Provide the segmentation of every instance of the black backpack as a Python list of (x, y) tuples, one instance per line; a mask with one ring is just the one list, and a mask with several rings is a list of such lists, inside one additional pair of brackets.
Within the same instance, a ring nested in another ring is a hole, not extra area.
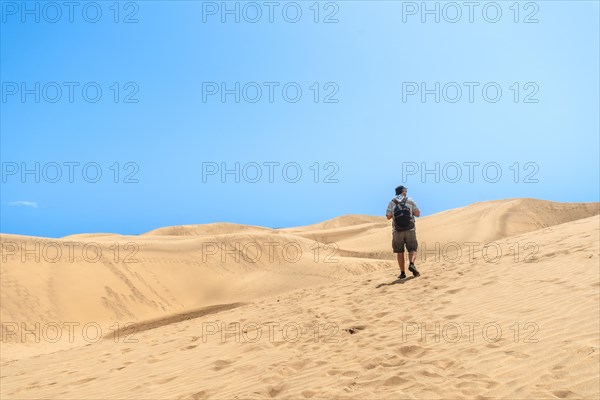
[(393, 199), (395, 206), (393, 210), (394, 229), (399, 232), (414, 229), (415, 225), (412, 218), (412, 213), (410, 209), (405, 205), (407, 199), (406, 197), (401, 201), (396, 200), (398, 199)]

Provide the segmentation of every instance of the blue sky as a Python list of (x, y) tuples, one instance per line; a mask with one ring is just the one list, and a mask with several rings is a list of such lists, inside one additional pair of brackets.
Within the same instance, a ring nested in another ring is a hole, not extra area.
[[(382, 215), (396, 185), (405, 184), (425, 215), (486, 200), (520, 197), (576, 202), (599, 201), (599, 3), (595, 1), (480, 2), (472, 11), (460, 2), (426, 2), (431, 13), (423, 13), (422, 2), (377, 1), (275, 2), (272, 10), (263, 2), (226, 2), (231, 14), (223, 13), (223, 2), (180, 1), (82, 2), (71, 10), (61, 2), (1, 2), (0, 36), (2, 189), (0, 194), (1, 232), (51, 237), (83, 232), (141, 233), (161, 226), (223, 221), (277, 227), (307, 224), (349, 213)], [(221, 175), (222, 167), (235, 171), (237, 164), (240, 172)]]

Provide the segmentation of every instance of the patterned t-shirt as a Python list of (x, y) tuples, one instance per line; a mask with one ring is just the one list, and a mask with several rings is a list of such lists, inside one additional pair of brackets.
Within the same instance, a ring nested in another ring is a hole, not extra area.
[[(393, 211), (395, 206), (394, 199), (402, 202), (406, 196), (400, 195), (394, 197), (388, 204), (386, 212), (386, 216), (392, 216), (392, 229), (394, 232)], [(419, 210), (418, 206), (411, 198), (407, 198), (405, 204), (407, 208), (409, 208), (411, 212), (411, 217), (414, 224), (415, 221), (414, 212)], [(414, 228), (410, 230), (416, 230), (416, 223)]]

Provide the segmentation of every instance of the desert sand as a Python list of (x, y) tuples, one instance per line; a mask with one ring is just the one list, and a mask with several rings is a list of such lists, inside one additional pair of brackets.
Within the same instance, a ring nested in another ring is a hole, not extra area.
[(84, 234), (55, 239), (2, 234), (0, 318), (2, 325), (0, 395), (2, 399), (60, 398), (65, 399), (340, 398), (512, 398), (600, 398), (600, 203), (559, 203), (530, 199), (510, 199), (484, 202), (420, 218), (416, 223), (420, 249), (416, 262), (423, 276), (397, 281), (398, 267), (391, 250), (391, 226), (383, 216), (347, 215), (309, 226), (281, 229), (221, 223), (160, 228), (142, 235)]

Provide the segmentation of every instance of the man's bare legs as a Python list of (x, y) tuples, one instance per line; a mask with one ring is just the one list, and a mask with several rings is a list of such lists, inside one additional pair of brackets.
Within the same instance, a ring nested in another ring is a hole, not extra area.
[(401, 272), (404, 272), (405, 270), (405, 261), (404, 252), (400, 253), (397, 253), (397, 258), (399, 266)]
[(412, 251), (414, 252), (409, 252), (409, 258), (410, 264), (408, 269), (412, 272), (414, 277), (416, 277), (420, 276), (420, 274), (418, 270), (416, 268), (414, 264), (414, 263), (416, 260), (416, 251)]
[(409, 252), (409, 261), (412, 265), (416, 261), (416, 257), (417, 255), (416, 251), (411, 251), (413, 252)]
[[(405, 260), (404, 253), (397, 253), (397, 258), (399, 266), (401, 273), (405, 272)], [(414, 263), (416, 260), (416, 255), (417, 255), (416, 251), (412, 251), (414, 252), (409, 252), (408, 259), (409, 257), (409, 261), (414, 267)], [(420, 275), (418, 271), (416, 276)]]

